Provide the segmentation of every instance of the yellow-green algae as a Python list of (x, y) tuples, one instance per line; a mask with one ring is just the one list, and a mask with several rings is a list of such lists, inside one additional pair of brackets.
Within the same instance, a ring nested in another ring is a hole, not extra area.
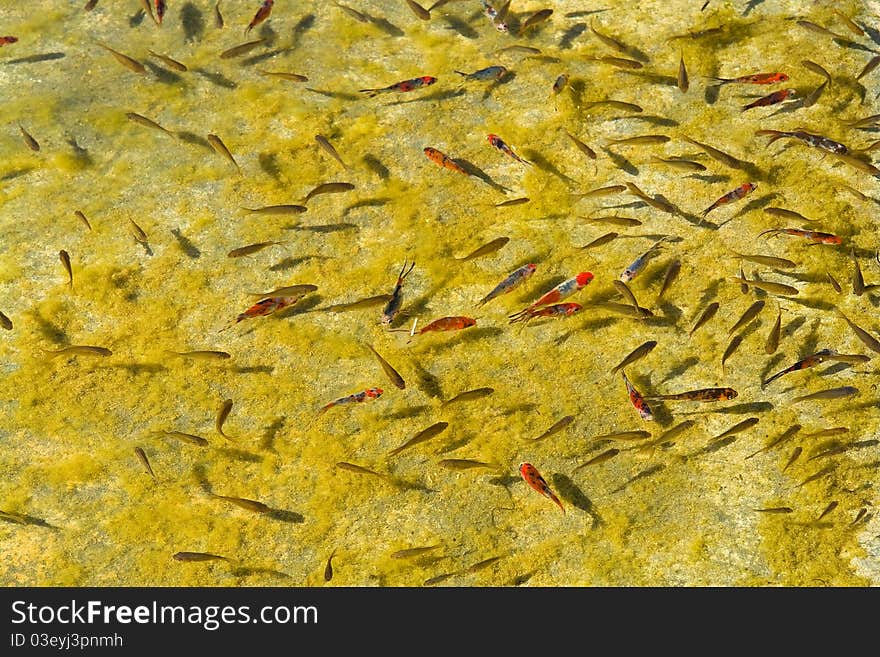
[[(877, 432), (876, 375), (872, 364), (794, 372), (762, 390), (760, 380), (821, 347), (871, 355), (831, 307), (839, 304), (855, 322), (873, 332), (876, 295), (851, 296), (849, 246), (857, 248), (868, 283), (876, 282), (874, 205), (844, 191), (844, 183), (878, 198), (877, 179), (794, 142), (766, 143), (754, 130), (806, 127), (856, 148), (870, 144), (871, 134), (848, 129), (844, 122), (877, 113), (875, 77), (854, 81), (871, 52), (795, 26), (797, 17), (846, 33), (832, 10), (795, 2), (755, 3), (615, 2), (592, 14), (576, 2), (515, 2), (513, 22), (552, 5), (552, 18), (520, 38), (494, 30), (476, 2), (451, 2), (420, 22), (403, 3), (349, 3), (381, 20), (364, 26), (328, 2), (277, 2), (270, 19), (255, 30), (272, 44), (232, 60), (218, 54), (239, 43), (254, 6), (224, 3), (225, 29), (213, 28), (212, 2), (171, 2), (162, 28), (137, 14), (140, 3), (99, 2), (94, 10), (43, 0), (0, 8), (0, 27), (20, 40), (0, 50), (1, 124), (0, 308), (15, 324), (0, 336), (1, 510), (32, 520), (0, 524), (5, 585), (322, 585), (325, 560), (335, 548), (333, 585), (404, 586), (453, 572), (441, 585), (645, 585), (848, 586), (880, 583), (874, 498), (877, 447), (809, 460), (822, 440), (805, 435), (825, 427), (849, 426), (845, 441), (871, 439)], [(768, 88), (724, 86), (715, 98), (703, 78), (785, 70), (802, 96), (823, 82), (799, 63), (805, 58), (821, 63), (835, 78), (815, 105), (788, 113), (738, 108)], [(406, 283), (402, 327), (448, 315), (473, 315), (479, 324), (465, 332), (417, 336), (388, 332), (379, 324), (380, 307), (332, 313), (325, 306), (390, 292), (405, 257), (418, 263)], [(626, 373), (645, 394), (727, 385), (740, 391), (736, 401), (714, 405), (654, 402), (657, 424), (640, 421), (611, 367), (648, 338), (659, 346)], [(509, 327), (506, 318), (558, 282), (587, 269), (597, 278), (575, 297), (585, 310), (572, 318)], [(640, 322), (590, 304), (615, 299), (611, 281), (661, 235), (678, 235), (630, 286), (654, 317)], [(734, 252), (779, 254), (800, 264), (788, 274), (745, 263), (746, 273), (798, 285), (794, 299), (740, 293)], [(697, 422), (671, 446), (644, 450), (622, 441), (617, 458), (574, 471), (600, 450), (591, 437), (641, 427), (658, 434), (686, 418)], [(810, 246), (796, 237), (756, 240), (757, 232), (782, 225), (761, 211), (767, 204), (796, 209), (847, 241), (840, 247)], [(295, 282), (319, 286), (289, 311), (220, 330), (256, 300), (248, 294)], [(690, 219), (632, 204), (633, 195), (579, 200), (572, 194), (628, 181), (674, 202)], [(589, 32), (590, 23), (649, 55), (645, 68), (632, 72), (586, 58), (614, 53)], [(313, 197), (307, 213), (291, 217), (248, 214), (240, 208), (299, 202), (320, 182), (354, 182), (355, 192)], [(539, 266), (528, 286), (476, 310), (475, 303), (509, 272), (528, 261)], [(768, 303), (721, 371), (729, 328), (757, 295)], [(523, 484), (516, 472), (521, 461), (533, 462), (564, 502), (566, 514)], [(426, 145), (473, 163), (494, 183), (436, 167), (421, 154)], [(410, 94), (363, 97), (357, 91), (423, 75), (438, 76), (436, 85)], [(760, 184), (752, 197), (711, 212), (707, 229), (692, 219), (718, 197), (750, 179)], [(859, 387), (859, 398), (791, 405), (794, 396), (845, 383)], [(686, 135), (756, 164), (748, 171), (732, 170), (699, 153)], [(454, 73), (500, 63), (515, 73), (502, 85), (466, 81)], [(110, 358), (47, 357), (42, 350), (89, 343), (114, 349)], [(650, 160), (684, 153), (707, 165), (706, 176), (686, 176)], [(386, 391), (380, 399), (315, 414), (327, 401), (377, 385)], [(710, 439), (751, 414), (761, 421), (726, 447), (703, 451)], [(450, 423), (447, 432), (392, 457), (387, 453), (439, 419)], [(658, 132), (674, 138), (662, 146), (605, 148), (611, 139)], [(617, 212), (644, 221), (634, 230), (587, 223), (577, 217)], [(443, 458), (472, 458), (499, 464), (502, 470), (451, 471), (436, 465)], [(369, 341), (408, 381), (404, 392), (393, 387), (367, 348)], [(220, 362), (179, 359), (165, 351), (226, 349), (234, 358)], [(511, 242), (493, 254), (465, 263), (452, 260), (503, 234)], [(497, 133), (535, 166), (526, 168), (486, 144), (486, 133)], [(213, 551), (235, 563), (176, 563), (175, 551)], [(487, 399), (441, 407), (442, 400), (483, 385), (496, 389)], [(208, 494), (258, 499), (276, 511), (257, 515)], [(123, 68), (98, 41), (149, 65), (145, 77)], [(682, 260), (681, 276), (656, 304), (664, 270), (674, 256)], [(711, 299), (722, 303), (717, 317), (687, 340), (692, 323)], [(776, 355), (762, 351), (780, 305), (784, 337)], [(229, 249), (260, 241), (285, 242), (245, 258), (227, 259)], [(642, 116), (584, 104), (608, 98), (640, 104)], [(242, 175), (204, 141), (208, 133), (220, 135), (242, 169)], [(578, 416), (572, 426), (539, 443), (529, 442), (566, 413)], [(314, 134), (325, 134), (351, 168), (344, 171), (316, 145)], [(440, 543), (443, 548), (414, 559), (391, 559), (394, 551)], [(804, 427), (794, 438), (745, 460), (795, 423)], [(181, 138), (132, 123), (125, 112), (143, 113)], [(624, 236), (594, 251), (576, 249), (611, 229)], [(204, 449), (155, 432), (195, 433), (211, 441)], [(166, 71), (148, 48), (186, 63), (187, 73)], [(565, 137), (566, 129), (592, 146), (600, 157), (589, 161)], [(222, 400), (234, 401), (222, 438), (213, 427)], [(70, 252), (76, 285), (70, 290), (56, 252)], [(389, 475), (383, 479), (335, 468), (343, 460)], [(684, 95), (674, 85), (682, 54), (692, 83)], [(860, 2), (836, 6), (874, 30)], [(261, 76), (261, 69), (308, 75), (302, 83)], [(147, 476), (132, 451), (145, 449), (159, 482)], [(543, 56), (496, 51), (514, 43), (538, 47)], [(721, 34), (668, 41), (671, 36), (716, 26)], [(34, 154), (20, 140), (19, 121), (43, 147)], [(128, 218), (148, 233), (149, 251), (132, 239)], [(549, 87), (565, 71), (571, 85), (554, 99)], [(63, 58), (13, 64), (10, 59), (64, 52)], [(495, 209), (496, 202), (528, 196), (527, 205)], [(824, 281), (827, 269), (845, 286), (840, 296)], [(815, 520), (833, 498), (840, 506), (817, 526)], [(871, 36), (847, 35), (848, 40), (873, 49)], [(468, 568), (496, 555), (503, 558), (472, 573)], [(95, 230), (88, 232), (73, 211), (83, 210)], [(791, 514), (765, 514), (754, 510), (782, 506)], [(804, 455), (782, 471), (797, 444)], [(831, 463), (827, 476), (801, 483)], [(863, 507), (868, 521), (851, 524)]]

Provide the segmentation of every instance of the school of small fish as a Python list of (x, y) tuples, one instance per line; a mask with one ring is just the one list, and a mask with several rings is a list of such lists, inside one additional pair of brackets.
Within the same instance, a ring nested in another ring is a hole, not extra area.
[[(86, 0), (34, 20), (27, 6), (0, 12), (0, 78), (21, 97), (2, 108), (0, 353), (6, 386), (0, 402), (5, 476), (0, 492), (0, 536), (15, 555), (0, 568), (5, 585), (597, 585), (845, 585), (880, 582), (880, 535), (875, 514), (880, 396), (873, 359), (880, 350), (880, 244), (873, 218), (880, 201), (879, 141), (880, 16), (856, 4), (825, 9), (796, 3), (614, 3), (608, 8), (568, 1), (296, 2), (289, 0)], [(98, 555), (63, 568), (41, 564), (46, 554), (72, 556), (97, 543)], [(62, 81), (84, 79), (75, 98)]]

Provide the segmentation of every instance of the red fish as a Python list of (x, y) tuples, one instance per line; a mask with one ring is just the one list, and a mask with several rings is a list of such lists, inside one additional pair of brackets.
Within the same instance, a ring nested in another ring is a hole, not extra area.
[(409, 92), (424, 87), (432, 85), (437, 81), (437, 77), (427, 76), (424, 76), (402, 81), (382, 88), (358, 90), (362, 93), (366, 93), (370, 98), (381, 93), (392, 92)]
[(0, 39), (0, 46), (8, 44), (16, 43), (18, 40), (18, 38), (14, 36), (2, 36)]
[[(464, 316), (449, 316), (440, 318), (426, 325), (416, 332), (414, 329), (410, 331), (411, 335), (421, 335), (428, 332), (461, 330), (476, 325), (476, 320), (472, 318)], [(406, 330), (404, 329), (396, 329), (399, 330)]]
[(166, 4), (165, 0), (155, 0), (155, 5), (157, 22), (161, 25), (164, 16), (166, 11)]
[(645, 399), (635, 388), (628, 379), (628, 378), (622, 370), (621, 372), (631, 403), (638, 412), (640, 416), (643, 420), (650, 421), (654, 420), (653, 414)]
[(557, 504), (564, 514), (566, 512), (560, 500), (553, 492), (547, 483), (538, 471), (532, 464), (526, 462), (519, 465), (519, 471), (522, 477), (530, 487), (542, 495), (550, 499)]
[(322, 414), (332, 407), (338, 405), (352, 403), (358, 403), (363, 402), (369, 399), (377, 399), (384, 393), (383, 389), (376, 387), (370, 388), (358, 393), (339, 398), (330, 402), (321, 408), (318, 412), (318, 414)]
[(742, 198), (756, 189), (757, 183), (748, 182), (744, 184), (732, 191), (724, 195), (717, 200), (710, 206), (700, 213), (705, 216), (711, 211), (720, 206)]
[(791, 228), (779, 228), (777, 229), (770, 229), (760, 232), (759, 236), (768, 234), (774, 236), (784, 234), (802, 237), (812, 241), (811, 245), (820, 244), (838, 245), (842, 243), (842, 238), (836, 235), (822, 232)]
[(753, 102), (742, 107), (742, 111), (757, 107), (763, 107), (779, 103), (796, 96), (797, 92), (795, 89), (781, 89), (758, 99)]
[(470, 175), (467, 170), (466, 170), (458, 164), (451, 158), (442, 152), (432, 147), (426, 147), (422, 150), (430, 160), (443, 167), (466, 175)]
[(555, 317), (557, 318), (570, 316), (582, 310), (582, 305), (575, 303), (562, 303), (531, 310), (525, 314), (521, 314), (510, 320), (510, 323), (522, 322), (525, 323), (536, 317)]
[(519, 312), (509, 316), (512, 319), (527, 314), (540, 307), (556, 303), (578, 291), (588, 284), (593, 280), (594, 276), (591, 272), (580, 272), (573, 278), (564, 281), (546, 293), (536, 301), (526, 308)]
[(774, 84), (780, 82), (784, 82), (790, 79), (787, 74), (780, 72), (775, 72), (771, 73), (761, 73), (742, 76), (735, 78), (729, 78), (710, 77), (708, 78), (717, 81), (719, 86), (730, 83), (742, 83), (764, 85)]
[(488, 142), (493, 146), (517, 161), (527, 165), (531, 165), (531, 163), (518, 156), (497, 134), (488, 134)]
[(297, 296), (277, 297), (268, 297), (259, 301), (243, 312), (238, 315), (234, 321), (222, 329), (221, 332), (233, 325), (244, 320), (260, 316), (266, 316), (293, 304), (300, 299), (302, 295)]
[(267, 19), (270, 14), (275, 0), (264, 0), (246, 29), (245, 34), (249, 33), (249, 31)]

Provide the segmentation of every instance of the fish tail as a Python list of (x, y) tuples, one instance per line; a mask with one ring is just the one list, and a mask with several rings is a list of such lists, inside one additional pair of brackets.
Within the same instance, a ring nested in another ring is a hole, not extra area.
[(380, 89), (363, 89), (358, 92), (363, 93), (368, 97), (374, 97), (383, 91)]
[(468, 75), (467, 73), (456, 70), (454, 72), (464, 77), (467, 77)]
[(727, 78), (723, 78), (711, 76), (706, 76), (706, 79), (712, 80), (715, 84), (712, 86), (722, 86), (728, 83), (734, 82), (734, 79)]

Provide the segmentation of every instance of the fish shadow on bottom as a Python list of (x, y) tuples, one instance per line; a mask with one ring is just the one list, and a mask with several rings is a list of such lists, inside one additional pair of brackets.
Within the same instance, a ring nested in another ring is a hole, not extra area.
[(429, 411), (433, 407), (423, 404), (421, 405), (409, 406), (399, 411), (386, 414), (386, 418), (393, 420), (407, 419), (418, 416)]
[(310, 296), (306, 299), (295, 304), (276, 313), (277, 319), (285, 319), (294, 317), (298, 315), (310, 312), (314, 312), (317, 307), (321, 304), (324, 299), (320, 294), (315, 294)]
[(271, 508), (269, 512), (263, 515), (269, 518), (283, 522), (298, 524), (304, 523), (305, 517), (301, 514), (297, 512), (289, 510)]
[(427, 370), (417, 361), (413, 361), (413, 365), (416, 370), (417, 382), (417, 387), (431, 397), (443, 400), (443, 393), (439, 379), (433, 374)]
[(473, 40), (479, 38), (479, 33), (466, 22), (460, 18), (448, 14), (443, 16), (443, 20), (448, 24), (446, 28), (454, 31), (464, 38)]
[(439, 352), (446, 351), (453, 348), (458, 344), (467, 344), (482, 340), (499, 336), (504, 334), (504, 330), (498, 327), (491, 326), (471, 328), (460, 331), (461, 335), (455, 336), (449, 336), (449, 340), (430, 345), (429, 349)]
[(205, 31), (205, 23), (204, 16), (201, 10), (191, 2), (187, 2), (180, 8), (180, 19), (186, 42), (201, 41)]
[(213, 152), (213, 149), (207, 140), (199, 135), (188, 131), (178, 131), (174, 133), (177, 138), (187, 143), (203, 147), (208, 150)]
[(284, 426), (287, 420), (286, 416), (281, 416), (277, 418), (264, 430), (261, 443), (260, 448), (267, 451), (275, 451), (274, 443), (278, 434)]
[[(568, 331), (559, 336), (554, 339), (554, 345), (558, 346), (566, 342), (574, 334), (584, 331), (592, 331), (613, 326), (617, 322), (617, 317), (606, 317), (602, 318), (596, 318), (585, 321), (579, 326)], [(584, 310), (590, 311), (589, 307)]]
[(576, 485), (572, 479), (563, 474), (556, 473), (551, 476), (552, 486), (557, 492), (560, 498), (567, 502), (576, 508), (586, 512), (592, 517), (592, 528), (595, 529), (604, 523), (597, 511), (595, 505), (583, 491)]
[(223, 455), (240, 461), (251, 463), (262, 463), (263, 457), (257, 454), (240, 449), (227, 447), (223, 447), (217, 450)]
[(661, 383), (665, 383), (671, 380), (679, 377), (684, 374), (693, 367), (701, 363), (701, 358), (694, 356), (685, 359), (681, 361), (669, 371), (665, 377), (659, 381)]
[(292, 576), (283, 572), (268, 568), (240, 566), (232, 569), (229, 574), (236, 577), (246, 577), (254, 575), (266, 575), (286, 579), (292, 579)]
[[(303, 225), (304, 224), (289, 225), (282, 227), (286, 230), (290, 230), (307, 231), (316, 233), (325, 234), (350, 230), (359, 230), (360, 227), (356, 224), (345, 222), (338, 222), (331, 224)], [(314, 259), (327, 260), (327, 257), (318, 255), (312, 255), (297, 259), (297, 264), (301, 261), (308, 259)]]
[(145, 67), (153, 73), (157, 81), (166, 84), (175, 84), (181, 82), (182, 80), (181, 76), (174, 73), (163, 67), (161, 67), (149, 61), (145, 62)]
[[(258, 154), (258, 162), (262, 171), (279, 183), (281, 180), (281, 169), (278, 163), (278, 158), (276, 153), (268, 152)], [(210, 146), (207, 142), (206, 145)]]
[(294, 268), (298, 265), (313, 259), (323, 260), (328, 259), (326, 256), (322, 256), (317, 254), (307, 255), (297, 257), (291, 257), (285, 258), (268, 267), (268, 271), (281, 271)]
[(262, 374), (272, 374), (274, 371), (274, 366), (260, 365), (254, 366), (237, 366), (232, 371), (241, 374), (253, 374), (257, 373)]

